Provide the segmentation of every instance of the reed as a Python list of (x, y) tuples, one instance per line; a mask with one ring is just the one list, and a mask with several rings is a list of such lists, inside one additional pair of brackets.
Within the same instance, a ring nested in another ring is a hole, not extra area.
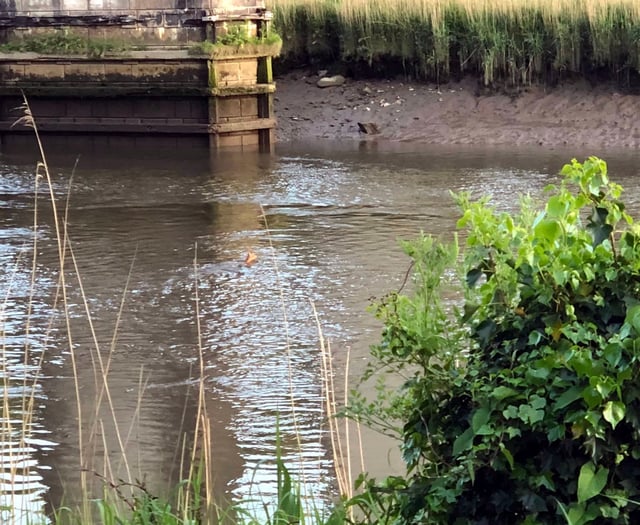
[(271, 0), (269, 6), (274, 12), (274, 24), (284, 40), (283, 57), (293, 63), (305, 62), (320, 65), (340, 62), (343, 68), (354, 74), (361, 72), (393, 75), (401, 73), (408, 77), (441, 82), (467, 74), (480, 76), (486, 86), (498, 83), (520, 86), (540, 81), (552, 83), (569, 76), (579, 75), (607, 77), (628, 85), (634, 82), (640, 68), (640, 3), (632, 0), (447, 0)]

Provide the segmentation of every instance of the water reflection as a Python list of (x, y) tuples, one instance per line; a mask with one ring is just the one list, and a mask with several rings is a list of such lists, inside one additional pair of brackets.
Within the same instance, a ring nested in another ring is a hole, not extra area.
[(34, 187), (28, 183), (33, 180), (29, 172), (8, 172), (4, 166), (0, 178), (0, 251), (0, 263), (5, 271), (0, 273), (0, 374), (3, 405), (0, 420), (0, 522), (5, 523), (25, 523), (42, 512), (42, 498), (47, 490), (43, 477), (43, 469), (48, 468), (38, 460), (37, 453), (49, 451), (53, 446), (39, 410), (48, 401), (42, 385), (41, 365), (48, 345), (49, 311), (47, 303), (48, 290), (52, 287), (51, 274), (33, 261), (35, 244), (47, 231), (33, 229), (25, 219), (33, 220), (29, 202), (33, 197)]
[[(250, 154), (212, 155), (206, 150), (163, 152), (148, 156), (120, 151), (119, 155), (93, 156), (90, 164), (82, 159), (70, 184), (73, 163), (65, 157), (53, 158), (54, 191), (63, 199), (71, 188), (68, 233), (79, 276), (68, 253), (66, 268), (69, 333), (56, 294), (58, 259), (49, 206), (41, 202), (35, 279), (32, 284), (33, 167), (20, 155), (0, 159), (0, 261), (11, 270), (0, 277), (4, 300), (2, 312), (3, 372), (8, 410), (3, 429), (3, 473), (14, 471), (18, 495), (39, 508), (42, 497), (56, 504), (73, 501), (83, 468), (89, 483), (99, 487), (102, 477), (140, 480), (154, 493), (167, 493), (183, 474), (178, 469), (182, 441), (194, 436), (199, 345), (205, 356), (207, 410), (213, 426), (214, 479), (220, 500), (257, 494), (269, 500), (275, 492), (276, 427), (281, 434), (284, 459), (295, 475), (308, 481), (308, 491), (329, 501), (335, 485), (326, 433), (315, 312), (331, 345), (337, 371), (346, 369), (347, 346), (352, 350), (351, 385), (357, 382), (380, 326), (364, 311), (371, 298), (397, 288), (408, 270), (396, 240), (415, 237), (420, 230), (450, 237), (458, 215), (448, 191), (469, 191), (474, 195), (490, 195), (500, 209), (513, 209), (518, 192), (540, 192), (567, 158), (481, 151), (356, 148), (320, 143), (280, 149), (278, 155)], [(366, 435), (367, 468), (379, 477), (392, 470), (386, 455), (393, 445), (373, 435)], [(34, 407), (29, 440), (21, 443), (14, 432), (24, 419), (23, 392), (33, 393)], [(248, 249), (256, 253), (259, 261), (249, 268), (242, 263)], [(624, 174), (635, 176), (635, 163), (618, 161)], [(200, 333), (195, 322), (195, 288), (200, 299)], [(108, 374), (108, 393), (102, 386), (102, 372)], [(637, 187), (634, 179), (625, 179), (626, 186)]]

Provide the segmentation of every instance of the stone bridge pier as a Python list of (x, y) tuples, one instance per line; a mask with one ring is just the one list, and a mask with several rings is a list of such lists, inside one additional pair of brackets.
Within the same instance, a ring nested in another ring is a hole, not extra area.
[(162, 144), (178, 143), (185, 138), (207, 143), (214, 149), (235, 148), (271, 151), (274, 141), (273, 95), (276, 87), (272, 77), (271, 61), (280, 51), (281, 40), (269, 32), (271, 14), (259, 0), (0, 0), (0, 140), (3, 144), (18, 143), (34, 131), (22, 125), (15, 125), (24, 94), (28, 100), (40, 133), (62, 137), (91, 137), (104, 140), (152, 140), (163, 136)]

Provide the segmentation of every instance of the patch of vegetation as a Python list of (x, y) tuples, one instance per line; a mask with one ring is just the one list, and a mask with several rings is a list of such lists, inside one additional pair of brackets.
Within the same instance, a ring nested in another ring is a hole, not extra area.
[(56, 30), (45, 34), (35, 34), (27, 36), (19, 40), (15, 40), (0, 46), (0, 52), (32, 52), (44, 55), (85, 55), (91, 58), (99, 58), (109, 54), (121, 54), (134, 49), (129, 45), (121, 41), (109, 39), (90, 40), (73, 32)]
[[(382, 342), (374, 348), (368, 376), (380, 375), (382, 369), (408, 377), (402, 388), (394, 392), (382, 388), (376, 402), (356, 398), (352, 411), (357, 417), (381, 422), (400, 421), (403, 455), (408, 468), (406, 476), (388, 478), (382, 483), (367, 482), (367, 490), (357, 503), (366, 514), (368, 523), (455, 525), (581, 525), (591, 523), (615, 525), (640, 523), (640, 227), (625, 210), (620, 186), (609, 181), (606, 162), (592, 156), (582, 164), (574, 161), (562, 169), (562, 185), (549, 187), (545, 206), (523, 196), (518, 214), (499, 212), (484, 199), (473, 203), (466, 193), (455, 196), (463, 214), (457, 226), (465, 230), (466, 244), (459, 257), (457, 243), (444, 244), (428, 236), (403, 246), (413, 261), (414, 292), (392, 294), (377, 305), (377, 315), (384, 323)], [(446, 299), (456, 288), (451, 281), (461, 260), (462, 270), (457, 288), (464, 298), (462, 308), (454, 309)]]
[(261, 37), (249, 37), (244, 25), (235, 25), (224, 35), (220, 36), (216, 42), (204, 41), (189, 47), (188, 54), (194, 56), (207, 56), (216, 57), (229, 56), (240, 53), (247, 53), (264, 54), (270, 56), (277, 56), (280, 52), (282, 45), (282, 38), (275, 32), (271, 31)]

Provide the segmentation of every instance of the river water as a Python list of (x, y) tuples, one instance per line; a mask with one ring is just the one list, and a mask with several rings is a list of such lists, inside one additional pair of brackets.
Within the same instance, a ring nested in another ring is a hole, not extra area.
[[(326, 428), (317, 319), (330, 345), (340, 392), (349, 354), (349, 384), (355, 386), (381, 328), (366, 310), (372, 299), (400, 287), (409, 265), (396, 242), (425, 232), (450, 238), (458, 215), (448, 192), (466, 190), (477, 196), (490, 195), (498, 208), (513, 209), (519, 193), (538, 193), (577, 152), (476, 150), (455, 148), (322, 142), (279, 146), (276, 154), (226, 153), (220, 156), (199, 148), (101, 152), (86, 148), (51, 148), (49, 162), (60, 215), (68, 202), (67, 233), (70, 247), (65, 260), (67, 316), (63, 315), (64, 299), (58, 286), (60, 265), (48, 185), (42, 178), (36, 187), (34, 152), (0, 153), (0, 311), (4, 405), (2, 421), (1, 503), (19, 510), (2, 514), (3, 523), (25, 523), (24, 513), (75, 501), (82, 473), (94, 487), (106, 481), (133, 480), (157, 494), (168, 492), (181, 477), (182, 443), (194, 438), (201, 361), (204, 369), (205, 410), (211, 422), (212, 463), (218, 501), (258, 498), (269, 500), (275, 493), (276, 434), (281, 438), (281, 454), (291, 470), (320, 501), (329, 501), (335, 492), (333, 458)], [(400, 468), (393, 443), (367, 431), (364, 438), (365, 467), (378, 477)], [(627, 188), (633, 206), (640, 195), (636, 154), (596, 152), (609, 160), (613, 177)], [(258, 256), (255, 265), (243, 264), (249, 250)]]

